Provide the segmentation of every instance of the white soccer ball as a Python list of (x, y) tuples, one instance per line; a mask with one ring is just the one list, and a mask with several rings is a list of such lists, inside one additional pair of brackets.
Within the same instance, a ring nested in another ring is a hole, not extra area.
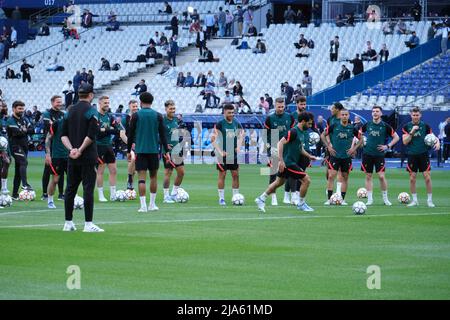
[(343, 201), (343, 199), (341, 195), (337, 193), (335, 193), (330, 197), (329, 201), (330, 199), (330, 204), (333, 205), (341, 205)]
[(427, 146), (432, 147), (437, 143), (438, 139), (433, 133), (432, 133), (425, 135), (424, 141)]
[(403, 204), (408, 204), (410, 201), (410, 196), (409, 194), (405, 192), (401, 192), (398, 196), (398, 201)]
[(137, 196), (137, 194), (135, 190), (128, 189), (124, 191), (125, 195), (128, 201), (129, 200), (135, 200)]
[(115, 194), (115, 200), (120, 202), (124, 202), (124, 201), (128, 200), (127, 193), (126, 195), (125, 191), (121, 190), (117, 190)]
[(232, 198), (232, 204), (236, 206), (240, 206), (244, 205), (245, 201), (245, 199), (243, 195), (238, 193), (236, 194), (234, 194)]
[(359, 188), (357, 191), (357, 197), (360, 199), (367, 198), (367, 190), (364, 188)]
[(8, 195), (0, 195), (0, 206), (7, 207), (11, 206), (12, 204), (12, 197)]
[(22, 190), (19, 194), (19, 200), (24, 201), (31, 201), (35, 200), (36, 195), (34, 191), (30, 190)]
[(185, 203), (189, 201), (189, 194), (182, 188), (178, 188), (177, 193), (175, 197), (175, 201), (178, 203)]
[(320, 135), (316, 132), (310, 132), (309, 135), (309, 144), (311, 145), (315, 145), (319, 143), (320, 141)]
[(8, 142), (7, 138), (6, 138), (2, 136), (0, 138), (0, 150), (6, 150), (8, 147)]
[(367, 209), (366, 205), (361, 201), (358, 201), (354, 203), (352, 207), (353, 213), (356, 215), (361, 215), (365, 213)]
[(80, 210), (84, 208), (84, 199), (81, 197), (77, 195), (76, 195), (74, 199), (74, 209)]

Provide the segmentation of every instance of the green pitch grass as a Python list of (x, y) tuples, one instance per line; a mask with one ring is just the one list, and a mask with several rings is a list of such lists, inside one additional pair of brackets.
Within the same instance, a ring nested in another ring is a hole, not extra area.
[[(76, 232), (65, 233), (61, 231), (64, 222), (63, 203), (56, 200), (57, 210), (48, 210), (45, 202), (38, 200), (29, 203), (14, 202), (13, 206), (0, 210), (0, 299), (373, 299), (450, 299), (450, 171), (432, 171), (436, 209), (425, 207), (426, 197), (423, 179), (418, 179), (420, 208), (406, 208), (395, 200), (400, 191), (409, 191), (407, 172), (399, 169), (388, 170), (390, 199), (395, 205), (389, 208), (382, 206), (378, 183), (375, 183), (375, 205), (363, 216), (354, 216), (350, 207), (324, 207), (325, 185), (324, 168), (311, 168), (312, 184), (307, 200), (316, 211), (312, 213), (299, 212), (295, 207), (282, 204), (282, 189), (278, 194), (279, 207), (271, 207), (269, 201), (266, 214), (259, 214), (253, 200), (266, 188), (268, 177), (259, 175), (261, 166), (241, 166), (241, 192), (247, 199), (244, 207), (231, 206), (231, 177), (227, 178), (226, 193), (227, 207), (219, 207), (216, 183), (217, 172), (212, 165), (188, 165), (183, 186), (191, 196), (187, 204), (162, 204), (162, 180), (160, 175), (157, 203), (160, 209), (157, 213), (137, 214), (139, 200), (122, 203), (96, 203), (94, 221), (107, 231), (101, 234), (82, 233), (84, 215), (79, 211), (75, 214)], [(31, 159), (29, 169), (30, 182), (38, 191), (39, 198), (43, 159)], [(356, 190), (363, 185), (363, 174), (356, 169), (351, 175), (347, 201), (350, 205), (356, 201)], [(69, 275), (65, 271), (72, 265), (80, 266), (81, 274), (81, 290), (69, 290), (66, 285)], [(368, 290), (367, 285), (367, 268), (373, 264), (381, 269), (381, 289)], [(126, 186), (126, 162), (119, 161), (119, 189)], [(9, 179), (11, 189), (13, 174), (12, 167)], [(110, 194), (107, 182), (104, 189)]]

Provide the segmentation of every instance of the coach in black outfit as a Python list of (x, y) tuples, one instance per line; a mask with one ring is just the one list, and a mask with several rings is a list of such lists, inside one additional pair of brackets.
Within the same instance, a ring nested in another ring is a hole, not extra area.
[(79, 102), (70, 107), (64, 119), (62, 137), (61, 139), (64, 145), (69, 151), (69, 156), (67, 172), (67, 186), (65, 194), (65, 223), (63, 231), (72, 231), (76, 230), (72, 221), (74, 206), (74, 199), (76, 195), (79, 184), (83, 183), (83, 192), (85, 216), (85, 222), (84, 232), (100, 232), (105, 231), (92, 223), (93, 218), (94, 196), (94, 189), (96, 181), (96, 174), (97, 152), (96, 137), (99, 130), (97, 114), (96, 109), (92, 107), (91, 103), (94, 97), (93, 87), (88, 84), (81, 84), (79, 90)]
[(359, 54), (356, 54), (356, 57), (353, 59), (348, 61), (352, 64), (353, 64), (353, 69), (352, 71), (354, 75), (355, 76), (359, 74), (364, 72), (364, 68), (363, 63), (359, 56)]
[(27, 82), (31, 82), (30, 68), (34, 68), (34, 65), (31, 65), (27, 63), (25, 59), (23, 59), (23, 64), (22, 64), (20, 69), (22, 73), (22, 81), (24, 82), (29, 81)]

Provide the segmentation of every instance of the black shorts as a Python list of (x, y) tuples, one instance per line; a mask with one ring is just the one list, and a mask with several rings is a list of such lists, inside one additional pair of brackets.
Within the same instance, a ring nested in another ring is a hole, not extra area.
[(140, 153), (142, 154), (136, 154), (135, 167), (136, 171), (144, 171), (148, 170), (151, 171), (158, 170), (159, 168), (159, 154), (155, 153), (149, 154), (144, 154)]
[(173, 169), (179, 167), (184, 166), (184, 162), (182, 160), (182, 162), (177, 164), (174, 159), (171, 158), (170, 161), (166, 161), (168, 160), (163, 156), (162, 155), (163, 164), (165, 169)]
[(116, 161), (114, 152), (112, 146), (109, 146), (97, 145), (98, 159), (98, 164), (106, 164), (115, 163)]
[(367, 173), (373, 173), (373, 169), (375, 166), (375, 172), (377, 173), (386, 171), (385, 170), (385, 158), (382, 156), (373, 156), (365, 154), (362, 155), (361, 170)]
[(331, 156), (330, 155), (330, 159), (327, 161), (329, 169), (343, 172), (347, 172), (349, 173), (352, 169), (352, 158), (338, 158)]
[(64, 174), (65, 171), (67, 174), (67, 168), (68, 160), (63, 158), (52, 158), (51, 160), (52, 162), (50, 166), (51, 170), (50, 170), (52, 175), (56, 175), (60, 176)]
[(239, 169), (239, 164), (237, 163), (237, 159), (236, 157), (232, 163), (227, 163), (226, 158), (223, 158), (221, 164), (217, 159), (216, 169), (223, 172), (228, 171), (226, 170), (234, 171)]
[(309, 158), (305, 157), (302, 156), (300, 159), (299, 165), (301, 169), (302, 168), (303, 171), (306, 171), (307, 168), (311, 166), (310, 165), (311, 162)]
[(307, 175), (302, 168), (298, 165), (294, 165), (292, 166), (288, 166), (282, 171), (284, 172), (278, 172), (277, 175), (278, 177), (285, 178), (285, 179), (292, 178), (296, 180), (300, 180), (304, 178)]
[(428, 153), (422, 153), (424, 154), (414, 155), (408, 155), (408, 158), (407, 171), (411, 173), (412, 172), (426, 172), (431, 170), (431, 166), (429, 157)]

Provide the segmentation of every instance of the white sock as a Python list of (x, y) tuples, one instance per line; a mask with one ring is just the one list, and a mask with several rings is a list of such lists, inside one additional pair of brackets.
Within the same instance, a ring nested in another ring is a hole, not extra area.
[(104, 198), (104, 196), (103, 187), (98, 187), (98, 190), (99, 198)]
[(341, 194), (341, 188), (342, 184), (341, 182), (337, 182), (336, 185), (336, 193)]
[(146, 196), (140, 196), (140, 200), (141, 208), (145, 208), (147, 207), (146, 204)]
[(175, 184), (172, 189), (172, 193), (170, 194), (175, 195), (176, 195), (178, 191), (179, 186), (175, 186)]
[(301, 205), (305, 203), (305, 198), (299, 197), (299, 205)]
[(290, 195), (290, 192), (285, 192), (284, 198), (287, 199), (289, 199)]
[(296, 191), (295, 194), (296, 199), (299, 199), (300, 197), (300, 192), (298, 191)]
[(413, 195), (412, 193), (412, 197), (414, 202), (418, 202), (417, 195), (415, 192)]
[(150, 193), (150, 204), (149, 202), (150, 207), (154, 206), (155, 205), (156, 193)]
[(115, 197), (116, 191), (116, 186), (110, 186), (110, 193), (111, 197)]
[(387, 201), (388, 199), (388, 194), (387, 189), (386, 191), (382, 191), (382, 197), (384, 201)]
[(265, 192), (260, 195), (260, 199), (264, 201), (265, 202), (268, 196), (269, 195)]
[(239, 188), (237, 189), (232, 189), (232, 193), (233, 195), (238, 194), (239, 194)]
[(427, 196), (427, 200), (428, 202), (432, 202), (432, 193), (428, 193)]
[(48, 203), (53, 202), (53, 195), (48, 195)]
[(70, 221), (66, 220), (65, 219), (65, 223), (69, 224), (73, 224), (73, 222), (71, 219)]
[(89, 227), (94, 223), (91, 222), (85, 222), (85, 227)]
[(219, 199), (220, 200), (224, 200), (224, 189), (218, 189)]
[(7, 179), (1, 179), (1, 181), (2, 189), (5, 190), (7, 189)]
[(272, 196), (272, 200), (277, 200), (276, 193), (273, 193)]
[(169, 196), (169, 188), (164, 188), (163, 190), (164, 194), (164, 198), (168, 198)]
[(373, 202), (373, 191), (367, 191), (367, 195), (368, 199), (369, 202)]

